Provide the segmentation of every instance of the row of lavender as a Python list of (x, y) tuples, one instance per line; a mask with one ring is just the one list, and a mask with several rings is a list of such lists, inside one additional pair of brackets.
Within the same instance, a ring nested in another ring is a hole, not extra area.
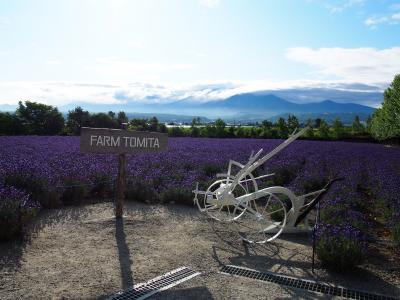
[[(371, 227), (388, 227), (395, 235), (400, 229), (400, 152), (399, 148), (375, 144), (336, 142), (297, 141), (266, 164), (265, 168), (277, 173), (271, 184), (287, 185), (298, 193), (308, 192), (323, 185), (329, 178), (343, 176), (346, 180), (335, 185), (327, 196), (322, 215), (324, 222), (319, 231), (320, 241), (320, 255), (338, 259), (331, 249), (333, 244), (348, 249), (348, 240), (356, 241), (361, 251), (365, 245), (366, 238)], [(79, 149), (79, 137), (30, 137), (0, 137), (0, 198), (4, 206), (5, 198), (16, 200), (25, 211), (34, 210), (37, 200), (43, 207), (52, 207), (63, 204), (71, 204), (83, 195), (90, 197), (110, 196), (117, 169), (116, 157), (112, 155), (102, 155), (80, 154)], [(225, 170), (229, 159), (245, 162), (252, 150), (262, 149), (269, 151), (279, 144), (280, 140), (170, 138), (169, 151), (162, 153), (137, 155), (128, 157), (128, 186), (127, 197), (138, 200), (155, 201), (177, 201), (191, 203), (191, 191), (198, 180), (205, 186), (217, 172)], [(25, 197), (30, 194), (30, 201)]]

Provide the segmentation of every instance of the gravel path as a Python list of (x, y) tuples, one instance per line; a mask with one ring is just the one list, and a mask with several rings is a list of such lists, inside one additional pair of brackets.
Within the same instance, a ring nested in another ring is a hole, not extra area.
[(354, 289), (360, 289), (400, 297), (400, 270), (397, 263), (383, 256), (369, 262), (352, 274), (344, 275), (332, 274), (318, 268), (314, 276), (311, 271), (311, 250), (309, 237), (303, 235), (296, 238), (288, 236), (270, 244), (253, 246), (242, 243), (237, 234), (226, 225), (210, 221), (193, 208), (175, 205), (164, 206), (135, 203), (127, 203), (123, 222), (116, 222), (113, 216), (113, 208), (111, 202), (91, 205), (43, 211), (31, 229), (31, 237), (24, 242), (12, 242), (0, 244), (0, 299), (19, 299), (23, 298), (38, 299), (101, 299), (139, 282), (143, 282), (181, 266), (187, 266), (203, 274), (155, 296), (155, 299), (288, 299), (294, 298), (311, 299), (326, 298), (320, 295), (284, 287), (274, 284), (243, 278), (226, 276), (218, 273), (223, 264), (233, 264), (263, 271), (267, 270), (305, 278), (330, 282)]

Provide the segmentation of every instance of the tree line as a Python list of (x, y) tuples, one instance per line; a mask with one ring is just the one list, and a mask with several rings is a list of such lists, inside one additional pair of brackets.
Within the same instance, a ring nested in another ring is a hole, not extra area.
[(265, 120), (252, 126), (232, 126), (225, 123), (221, 118), (210, 124), (201, 124), (200, 118), (194, 118), (190, 127), (167, 126), (154, 117), (147, 119), (136, 118), (129, 120), (125, 112), (91, 113), (79, 107), (69, 111), (66, 120), (56, 107), (30, 101), (20, 102), (14, 113), (0, 112), (0, 135), (79, 135), (81, 127), (110, 128), (121, 128), (123, 123), (127, 123), (129, 129), (135, 130), (163, 132), (175, 137), (185, 136), (192, 137), (231, 138), (285, 138), (298, 127), (308, 126), (305, 137), (309, 139), (320, 139), (373, 138), (380, 141), (389, 139), (399, 141), (400, 137), (400, 74), (395, 76), (394, 80), (384, 93), (384, 100), (381, 108), (377, 109), (364, 125), (357, 115), (351, 126), (345, 126), (338, 117), (330, 126), (324, 119), (318, 118), (314, 120), (309, 119), (305, 124), (300, 124), (296, 116), (290, 114), (287, 119), (279, 118), (275, 123)]
[(121, 124), (129, 121), (125, 113), (122, 111), (117, 114), (111, 111), (107, 113), (90, 113), (78, 107), (68, 112), (66, 120), (56, 107), (30, 101), (24, 103), (20, 101), (16, 110), (14, 113), (4, 112), (0, 112), (0, 135), (80, 135), (80, 127), (113, 128), (120, 128)]
[(125, 122), (130, 130), (147, 131), (154, 131), (166, 133), (174, 137), (184, 137), (237, 138), (285, 138), (298, 127), (309, 126), (305, 136), (309, 138), (332, 139), (340, 139), (349, 136), (362, 135), (367, 133), (366, 128), (356, 116), (351, 128), (344, 126), (337, 118), (330, 127), (323, 119), (308, 120), (307, 124), (300, 124), (296, 116), (290, 114), (287, 119), (279, 118), (275, 123), (265, 120), (252, 126), (229, 126), (221, 119), (217, 119), (214, 123), (202, 124), (199, 118), (194, 118), (190, 127), (170, 126), (160, 123), (156, 117), (148, 119), (133, 118), (129, 120), (125, 112), (91, 113), (79, 107), (69, 111), (66, 120), (56, 107), (30, 101), (20, 102), (15, 113), (0, 113), (0, 135), (79, 135), (81, 127), (108, 128), (120, 128)]
[(307, 127), (304, 137), (308, 139), (315, 139), (334, 140), (350, 138), (355, 139), (366, 139), (370, 138), (366, 127), (360, 120), (358, 116), (356, 116), (351, 126), (346, 126), (337, 118), (330, 126), (325, 120), (318, 118), (314, 120), (309, 119), (305, 124), (300, 123), (297, 117), (289, 114), (288, 119), (280, 118), (274, 123), (268, 120), (265, 120), (253, 126), (232, 126), (225, 123), (222, 119), (218, 119), (212, 124), (198, 125), (194, 119), (190, 127), (181, 127), (177, 126), (168, 128), (168, 132), (170, 136), (179, 137), (183, 137), (187, 136), (192, 137), (230, 138), (286, 138), (297, 128)]

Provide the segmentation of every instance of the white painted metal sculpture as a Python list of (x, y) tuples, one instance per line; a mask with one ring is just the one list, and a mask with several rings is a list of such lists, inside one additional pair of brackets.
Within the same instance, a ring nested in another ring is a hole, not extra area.
[[(293, 133), (289, 138), (265, 156), (259, 158), (263, 150), (259, 150), (256, 154), (252, 153), (248, 162), (244, 165), (230, 159), (227, 174), (217, 174), (218, 180), (211, 184), (206, 191), (199, 190), (197, 182), (196, 188), (193, 192), (195, 196), (194, 200), (201, 212), (204, 212), (214, 219), (223, 222), (232, 222), (236, 225), (237, 229), (243, 240), (252, 243), (263, 243), (272, 241), (284, 232), (298, 232), (310, 229), (309, 222), (311, 218), (309, 213), (319, 200), (320, 196), (325, 192), (333, 181), (327, 184), (324, 188), (314, 192), (298, 196), (286, 187), (274, 186), (259, 189), (257, 181), (275, 174), (269, 174), (255, 177), (252, 172), (289, 145), (305, 132), (306, 128), (296, 133)], [(304, 220), (304, 225), (302, 229), (296, 226)], [(312, 198), (309, 202), (305, 200)]]

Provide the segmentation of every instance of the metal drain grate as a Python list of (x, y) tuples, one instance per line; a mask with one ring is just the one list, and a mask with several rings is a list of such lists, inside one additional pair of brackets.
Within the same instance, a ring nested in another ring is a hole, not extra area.
[(107, 299), (110, 300), (120, 300), (141, 299), (145, 299), (158, 292), (168, 289), (192, 278), (200, 274), (199, 272), (196, 272), (186, 267), (181, 267), (165, 274), (143, 283), (138, 284), (131, 288), (124, 291), (119, 292)]
[(353, 290), (342, 287), (337, 287), (331, 286), (325, 283), (318, 283), (314, 281), (295, 278), (296, 277), (285, 276), (267, 272), (259, 272), (259, 271), (231, 265), (227, 265), (221, 269), (221, 273), (230, 275), (241, 276), (274, 283), (304, 290), (312, 291), (334, 296), (339, 296), (352, 299), (371, 300), (399, 300), (396, 298), (360, 291)]

